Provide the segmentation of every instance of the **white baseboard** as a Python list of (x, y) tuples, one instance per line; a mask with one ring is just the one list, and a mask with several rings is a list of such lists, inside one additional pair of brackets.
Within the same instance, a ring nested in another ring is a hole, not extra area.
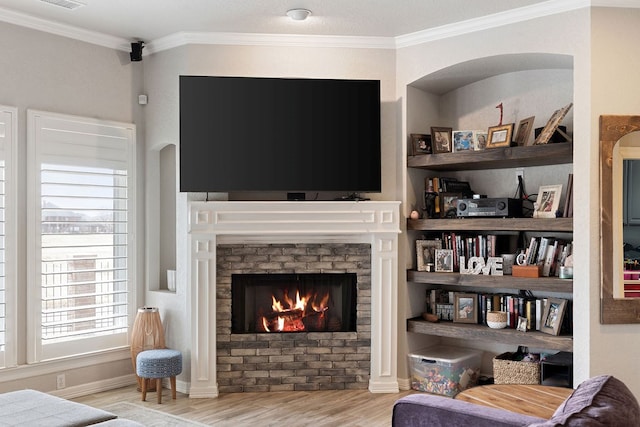
[[(48, 392), (51, 394), (62, 398), (71, 399), (92, 394), (129, 386), (136, 384), (137, 380), (135, 375), (132, 374), (110, 379), (98, 381)], [(189, 394), (189, 382), (181, 381), (176, 380), (176, 391), (185, 394)], [(171, 389), (169, 379), (163, 379), (163, 388)]]
[(409, 390), (411, 389), (411, 385), (410, 380), (409, 378), (398, 378), (398, 385), (400, 390), (405, 391)]
[(126, 387), (137, 383), (136, 376), (133, 374), (123, 376), (70, 387), (62, 389), (51, 391), (49, 393), (56, 396), (68, 399), (79, 397), (91, 394), (118, 388)]

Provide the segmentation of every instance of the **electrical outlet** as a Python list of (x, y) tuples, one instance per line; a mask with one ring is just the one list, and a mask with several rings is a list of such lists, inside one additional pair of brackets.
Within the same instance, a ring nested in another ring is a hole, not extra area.
[(516, 185), (519, 184), (519, 178), (522, 177), (523, 182), (524, 180), (524, 169), (522, 168), (517, 168), (516, 171)]
[(56, 387), (58, 390), (66, 387), (66, 381), (65, 374), (58, 374), (57, 376), (56, 383)]

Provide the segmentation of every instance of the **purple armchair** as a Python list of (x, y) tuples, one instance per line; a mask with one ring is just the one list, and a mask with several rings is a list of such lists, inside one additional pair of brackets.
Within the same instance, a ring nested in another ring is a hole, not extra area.
[(564, 402), (556, 411), (552, 418), (548, 420), (507, 411), (478, 405), (441, 396), (425, 394), (416, 394), (403, 397), (396, 402), (393, 409), (392, 423), (394, 427), (441, 427), (461, 426), (486, 427), (520, 426), (541, 427), (570, 426), (590, 427), (595, 426), (636, 427), (640, 424), (640, 407), (637, 400), (624, 383), (611, 376), (602, 375), (585, 380)]

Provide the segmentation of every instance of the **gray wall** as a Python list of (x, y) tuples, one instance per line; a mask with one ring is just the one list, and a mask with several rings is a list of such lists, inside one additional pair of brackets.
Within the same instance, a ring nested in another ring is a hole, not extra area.
[[(19, 217), (18, 232), (19, 252), (18, 279), (19, 305), (23, 308), (18, 311), (18, 336), (25, 341), (19, 343), (18, 364), (24, 364), (26, 359), (26, 269), (25, 260), (28, 255), (26, 245), (26, 136), (26, 109), (33, 109), (137, 124), (140, 130), (143, 126), (139, 123), (140, 111), (137, 105), (137, 94), (142, 74), (139, 65), (131, 63), (127, 52), (122, 52), (0, 22), (0, 80), (2, 89), (0, 93), (0, 104), (18, 107), (18, 139)], [(132, 368), (127, 349), (106, 358), (102, 357), (90, 364), (80, 360), (76, 363), (62, 362), (47, 363), (45, 367), (0, 370), (0, 391), (28, 387), (46, 391), (55, 390), (57, 373), (67, 372), (66, 388), (88, 383), (100, 383), (131, 374)], [(143, 217), (145, 207), (141, 204), (138, 211), (139, 217)], [(143, 181), (144, 168), (140, 167), (139, 183)], [(139, 260), (143, 260), (142, 253), (144, 246), (140, 244)], [(138, 143), (144, 140), (138, 134)], [(137, 282), (143, 282), (140, 274)]]

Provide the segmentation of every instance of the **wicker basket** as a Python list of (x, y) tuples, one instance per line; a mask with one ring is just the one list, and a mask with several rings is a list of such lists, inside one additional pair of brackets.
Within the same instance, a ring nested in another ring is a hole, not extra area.
[(540, 362), (527, 362), (511, 360), (514, 353), (507, 352), (502, 354), (495, 356), (493, 360), (494, 384), (540, 384)]

